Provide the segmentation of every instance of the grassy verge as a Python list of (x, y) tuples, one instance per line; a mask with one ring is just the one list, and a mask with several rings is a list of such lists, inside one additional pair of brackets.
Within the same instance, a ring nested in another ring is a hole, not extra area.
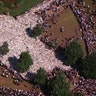
[(17, 7), (18, 8), (13, 9), (10, 13), (10, 15), (15, 16), (19, 15), (23, 13), (32, 7), (36, 5), (42, 1), (43, 0), (23, 0), (21, 4), (20, 2)]
[(14, 5), (14, 4), (10, 2), (11, 3), (5, 3), (1, 1), (0, 2), (0, 13), (7, 14), (9, 12), (11, 16), (15, 16), (14, 17), (19, 15), (23, 13), (32, 7), (37, 5), (39, 3), (43, 1), (44, 0), (21, 0), (19, 3), (18, 1), (16, 5)]

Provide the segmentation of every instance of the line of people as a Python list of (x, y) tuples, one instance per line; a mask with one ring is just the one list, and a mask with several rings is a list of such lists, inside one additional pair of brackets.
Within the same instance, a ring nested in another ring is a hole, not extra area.
[[(82, 33), (83, 33), (83, 39), (84, 39), (87, 46), (87, 49), (88, 53), (92, 53), (94, 51), (94, 47), (93, 47), (95, 43), (96, 39), (96, 35), (94, 35), (94, 31), (93, 33), (92, 29), (96, 29), (95, 23), (96, 25), (96, 22), (92, 19), (95, 18), (95, 15), (91, 15), (90, 17), (87, 16), (91, 13), (85, 11), (86, 9), (89, 10), (94, 11), (92, 10), (91, 10), (89, 4), (87, 7), (83, 5), (82, 7), (83, 2), (81, 1), (80, 3), (76, 2), (75, 3), (74, 0), (73, 1), (73, 2), (71, 2), (70, 6), (77, 18), (80, 24)], [(77, 6), (78, 3), (79, 6)]]
[(2, 86), (4, 87), (0, 87), (0, 93), (1, 95), (0, 96), (45, 96), (43, 95), (42, 94), (41, 92), (36, 92), (37, 89), (34, 88), (32, 91), (26, 91), (15, 89), (11, 89), (8, 87)]

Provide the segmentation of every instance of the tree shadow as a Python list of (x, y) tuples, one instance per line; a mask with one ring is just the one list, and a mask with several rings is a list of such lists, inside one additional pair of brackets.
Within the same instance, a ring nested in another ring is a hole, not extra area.
[(32, 36), (32, 32), (31, 28), (27, 28), (26, 30), (26, 34), (30, 37), (34, 37)]
[(62, 60), (60, 61), (64, 63), (65, 59), (65, 58), (64, 54), (65, 56), (64, 51), (65, 53), (65, 48), (59, 47), (55, 50), (55, 55), (58, 60)]
[(81, 59), (83, 58), (79, 59), (76, 63), (74, 68), (77, 69), (80, 76), (83, 76), (82, 69), (83, 71), (83, 59)]
[(17, 71), (18, 71), (18, 67), (17, 66), (18, 60), (16, 56), (12, 56), (14, 57), (9, 57), (8, 60), (10, 64), (10, 67)]
[(93, 4), (96, 4), (96, 0), (93, 0)]
[(34, 82), (34, 79), (36, 75), (35, 73), (27, 72), (26, 77), (27, 78), (32, 82)]

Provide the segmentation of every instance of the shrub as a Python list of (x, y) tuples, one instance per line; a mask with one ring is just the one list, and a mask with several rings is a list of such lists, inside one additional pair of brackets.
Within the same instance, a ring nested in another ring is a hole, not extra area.
[(19, 72), (21, 72), (22, 73), (28, 70), (31, 64), (32, 66), (33, 63), (33, 59), (32, 61), (30, 54), (29, 56), (29, 52), (23, 52), (21, 53), (17, 66), (18, 64)]
[(0, 54), (2, 55), (6, 55), (9, 51), (8, 47), (8, 43), (6, 42), (4, 42), (2, 46), (0, 48)]
[(38, 24), (37, 23), (36, 27), (33, 28), (32, 32), (32, 36), (36, 38), (36, 37), (41, 35), (43, 31), (43, 28)]

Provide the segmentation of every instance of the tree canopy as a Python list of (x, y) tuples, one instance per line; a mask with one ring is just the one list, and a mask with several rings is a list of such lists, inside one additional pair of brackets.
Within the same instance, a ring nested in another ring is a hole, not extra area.
[(34, 81), (38, 84), (42, 86), (43, 85), (46, 83), (47, 76), (46, 72), (43, 68), (39, 68), (41, 69), (37, 70), (37, 73)]
[(71, 93), (70, 92), (70, 96), (84, 96), (83, 93), (73, 93), (75, 94)]
[(43, 28), (38, 24), (37, 23), (36, 27), (33, 28), (32, 32), (32, 36), (36, 38), (36, 37), (41, 35), (43, 31)]
[(83, 52), (81, 47), (76, 41), (72, 41), (70, 44), (70, 45), (67, 46), (65, 50), (65, 64), (68, 65), (72, 64), (76, 64), (77, 61), (81, 58), (82, 58)]
[(59, 72), (58, 72), (55, 78), (53, 78), (50, 82), (49, 80), (48, 86), (50, 90), (50, 96), (68, 96), (69, 92), (69, 88), (70, 88), (68, 83), (66, 82), (66, 78), (64, 74), (65, 73)]
[(18, 61), (18, 64), (17, 64), (20, 72), (22, 73), (28, 70), (31, 64), (32, 66), (33, 63), (33, 59), (32, 61), (30, 54), (29, 56), (29, 52), (22, 52)]
[(82, 63), (83, 63), (81, 67), (81, 72), (82, 74), (85, 78), (96, 79), (96, 53), (94, 52), (92, 53), (87, 55), (85, 59), (84, 59)]
[(8, 47), (8, 43), (6, 42), (4, 42), (2, 46), (0, 48), (0, 54), (2, 55), (6, 55), (9, 51)]

